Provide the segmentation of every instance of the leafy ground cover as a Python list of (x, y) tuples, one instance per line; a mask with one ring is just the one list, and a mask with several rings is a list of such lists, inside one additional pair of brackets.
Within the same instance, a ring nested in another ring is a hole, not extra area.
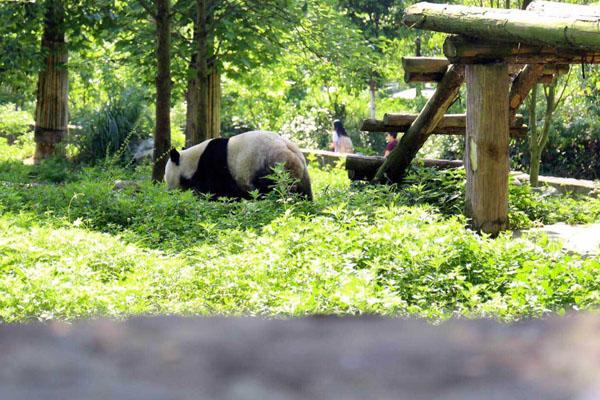
[[(167, 192), (164, 186), (149, 183), (149, 167), (122, 168), (108, 162), (91, 168), (52, 160), (37, 167), (22, 164), (22, 151), (0, 139), (0, 321), (8, 322), (38, 319), (74, 319), (100, 316), (121, 317), (137, 314), (305, 315), (318, 313), (414, 315), (440, 319), (455, 315), (486, 316), (507, 320), (584, 308), (596, 308), (600, 303), (600, 260), (566, 253), (543, 237), (513, 239), (509, 232), (493, 240), (466, 230), (462, 210), (464, 173), (457, 171), (436, 171), (416, 167), (403, 188), (350, 183), (340, 169), (324, 170), (311, 166), (315, 202), (295, 201), (278, 192), (265, 199), (236, 202), (210, 202), (184, 192)], [(525, 186), (511, 186), (511, 220), (515, 228), (559, 221), (582, 223), (600, 221), (600, 199), (565, 196), (543, 198)], [(115, 179), (137, 180), (138, 184), (119, 191), (113, 188)]]

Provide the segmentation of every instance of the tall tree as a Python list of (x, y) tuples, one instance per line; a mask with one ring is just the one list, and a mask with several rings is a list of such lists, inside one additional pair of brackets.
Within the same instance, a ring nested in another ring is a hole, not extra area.
[(298, 24), (300, 13), (300, 2), (296, 0), (196, 0), (193, 12), (193, 31), (186, 95), (187, 104), (186, 123), (186, 145), (193, 145), (206, 139), (220, 135), (220, 118), (221, 98), (220, 77), (222, 69), (226, 66), (233, 75), (270, 60), (281, 48), (288, 31)]
[(162, 181), (166, 163), (166, 154), (171, 146), (170, 115), (171, 91), (171, 78), (170, 63), (171, 51), (170, 0), (156, 0), (156, 12), (155, 16), (156, 26), (156, 38), (157, 42), (156, 51), (157, 68), (156, 81), (156, 118), (154, 134), (154, 161), (152, 175), (152, 181), (157, 182)]
[(539, 85), (535, 85), (530, 94), (528, 103), (529, 121), (529, 134), (528, 141), (530, 156), (530, 184), (535, 187), (539, 185), (539, 174), (540, 170), (542, 153), (546, 146), (548, 141), (552, 120), (555, 112), (564, 97), (565, 90), (567, 82), (558, 99), (556, 95), (557, 78), (550, 83), (543, 86), (545, 105), (542, 125), (540, 129), (537, 117), (537, 101)]
[(46, 8), (44, 22), (44, 28), (42, 40), (42, 52), (45, 56), (45, 66), (39, 73), (35, 117), (35, 137), (36, 147), (34, 160), (38, 162), (57, 153), (59, 149), (58, 145), (67, 134), (68, 114), (68, 72), (67, 68), (68, 52), (65, 41), (65, 10), (63, 0), (48, 0), (44, 3)]

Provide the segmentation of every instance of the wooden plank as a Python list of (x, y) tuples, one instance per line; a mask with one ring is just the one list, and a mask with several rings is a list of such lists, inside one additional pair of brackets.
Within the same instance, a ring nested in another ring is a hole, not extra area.
[(509, 82), (507, 64), (470, 65), (466, 66), (467, 98), (467, 127), (465, 161), (467, 181), (465, 193), (465, 213), (470, 219), (470, 224), (473, 229), (495, 236), (507, 227), (508, 217), (509, 138)]
[(457, 97), (464, 80), (464, 67), (457, 65), (451, 65), (432, 96), (428, 101), (421, 112), (412, 124), (405, 135), (400, 139), (400, 142), (387, 158), (375, 176), (375, 181), (389, 181), (398, 183), (402, 180), (407, 169), (419, 150), (423, 145), (427, 139), (435, 130), (447, 110)]
[(574, 50), (600, 51), (600, 17), (550, 16), (530, 11), (514, 9), (503, 9), (443, 4), (425, 3), (421, 2), (405, 8), (403, 23), (410, 27), (454, 34), (458, 34), (490, 40), (535, 46), (550, 46)]

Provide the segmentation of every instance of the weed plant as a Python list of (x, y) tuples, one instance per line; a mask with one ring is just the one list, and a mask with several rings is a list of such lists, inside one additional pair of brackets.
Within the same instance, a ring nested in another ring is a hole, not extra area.
[[(461, 171), (437, 171), (419, 167), (412, 170), (406, 185), (399, 188), (349, 182), (342, 170), (310, 167), (315, 198), (313, 202), (290, 198), (285, 189), (291, 182), (279, 178), (278, 189), (264, 198), (239, 201), (211, 201), (188, 192), (168, 192), (164, 186), (149, 183), (150, 167), (122, 168), (108, 162), (87, 168), (54, 161), (28, 167), (7, 153), (13, 148), (0, 143), (0, 319), (4, 322), (57, 319), (66, 320), (102, 316), (121, 318), (138, 314), (306, 315), (324, 313), (351, 314), (418, 315), (437, 320), (457, 315), (468, 317), (485, 316), (506, 320), (598, 307), (600, 303), (600, 260), (567, 253), (544, 236), (513, 238), (510, 231), (493, 240), (468, 230), (462, 214), (464, 175)], [(524, 186), (511, 186), (511, 220), (515, 228), (559, 221), (582, 223), (600, 221), (600, 199), (563, 196), (544, 198)], [(115, 179), (136, 181), (122, 190), (113, 189)]]

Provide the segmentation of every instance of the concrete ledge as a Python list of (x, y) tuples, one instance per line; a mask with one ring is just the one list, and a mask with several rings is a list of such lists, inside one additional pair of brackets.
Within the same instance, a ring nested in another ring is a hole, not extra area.
[(137, 400), (212, 399), (216, 400), (385, 399), (423, 400), (428, 399), (465, 400), (498, 399), (592, 400), (600, 397), (600, 315), (579, 314), (571, 317), (527, 321), (514, 325), (486, 321), (452, 321), (435, 326), (417, 320), (321, 317), (289, 320), (266, 320), (255, 318), (138, 318), (123, 322), (104, 320), (66, 324), (0, 325), (0, 398), (13, 400), (116, 399)]
[[(566, 178), (546, 176), (539, 176), (539, 183), (556, 188), (561, 193), (574, 193), (588, 195), (600, 190), (600, 185), (593, 181), (570, 178)], [(523, 183), (529, 183), (529, 175), (521, 172), (516, 172), (512, 175), (515, 181)]]

